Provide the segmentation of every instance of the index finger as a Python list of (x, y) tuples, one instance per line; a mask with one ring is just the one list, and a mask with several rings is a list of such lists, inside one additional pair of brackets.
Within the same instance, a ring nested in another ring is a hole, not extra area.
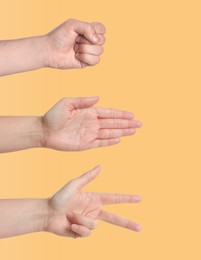
[(108, 118), (125, 119), (132, 119), (134, 118), (134, 114), (130, 112), (121, 110), (114, 109), (108, 108), (96, 107), (97, 114), (99, 118), (103, 118), (108, 119)]
[(110, 193), (101, 193), (100, 196), (101, 201), (103, 205), (116, 204), (134, 203), (137, 203), (141, 201), (141, 197), (137, 195), (133, 194), (126, 194)]
[(106, 28), (105, 27), (102, 23), (96, 22), (92, 22), (91, 24), (93, 25), (97, 34), (105, 34), (106, 32)]

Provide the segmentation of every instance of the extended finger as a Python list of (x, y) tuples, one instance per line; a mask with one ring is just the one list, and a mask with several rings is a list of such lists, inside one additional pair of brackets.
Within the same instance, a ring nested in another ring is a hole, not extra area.
[(77, 59), (86, 64), (90, 66), (93, 66), (99, 63), (100, 61), (100, 57), (95, 55), (80, 53), (76, 53), (75, 55)]
[(106, 119), (112, 118), (121, 119), (133, 119), (134, 117), (133, 113), (126, 111), (114, 109), (108, 108), (96, 107), (97, 114), (99, 118)]
[(97, 177), (101, 169), (100, 166), (96, 166), (96, 167), (89, 171), (83, 174), (77, 178), (74, 179), (70, 182), (73, 187), (78, 189), (79, 190), (81, 189), (86, 185)]
[(128, 129), (101, 129), (99, 130), (97, 138), (100, 139), (106, 139), (119, 138), (119, 137), (132, 135), (136, 132), (135, 128), (130, 128)]
[(141, 201), (141, 197), (137, 195), (133, 194), (127, 194), (111, 193), (101, 193), (100, 195), (101, 201), (103, 205), (116, 204), (134, 203), (139, 203)]
[(76, 44), (75, 47), (75, 52), (82, 53), (90, 54), (95, 55), (101, 55), (103, 52), (103, 47), (98, 45), (84, 44)]
[(87, 228), (83, 226), (76, 224), (72, 224), (71, 227), (72, 231), (78, 235), (80, 235), (78, 236), (75, 235), (75, 239), (76, 238), (80, 236), (80, 237), (88, 237), (91, 233), (91, 231)]
[(90, 217), (74, 213), (75, 212), (70, 212), (67, 216), (67, 217), (70, 221), (71, 223), (76, 224), (83, 226), (84, 226), (89, 229), (91, 230), (95, 229), (97, 225), (96, 220)]
[(141, 226), (138, 224), (134, 222), (120, 216), (116, 215), (116, 214), (101, 210), (101, 211), (98, 218), (103, 221), (108, 223), (122, 227), (128, 229), (138, 232), (141, 230)]
[(109, 129), (116, 129), (133, 128), (137, 128), (141, 126), (141, 122), (136, 120), (117, 119), (99, 119), (100, 128)]
[(120, 139), (118, 138), (114, 138), (112, 139), (97, 139), (92, 142), (89, 148), (92, 149), (92, 148), (96, 148), (108, 146), (114, 145), (119, 143), (120, 141)]

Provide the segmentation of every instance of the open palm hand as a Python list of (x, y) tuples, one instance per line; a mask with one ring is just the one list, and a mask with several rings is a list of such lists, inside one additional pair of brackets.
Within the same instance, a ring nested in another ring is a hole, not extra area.
[(43, 146), (50, 148), (65, 151), (78, 151), (117, 144), (122, 136), (131, 135), (135, 133), (135, 128), (140, 127), (141, 123), (133, 119), (133, 114), (129, 112), (118, 110), (96, 107), (92, 106), (98, 101), (98, 97), (93, 97), (89, 98), (65, 98), (60, 101), (44, 115), (42, 121), (44, 132)]

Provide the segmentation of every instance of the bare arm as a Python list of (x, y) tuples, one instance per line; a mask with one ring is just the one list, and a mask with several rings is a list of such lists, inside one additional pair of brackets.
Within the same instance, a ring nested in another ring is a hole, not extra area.
[(92, 23), (84, 22), (73, 19), (69, 19), (53, 30), (45, 35), (20, 39), (0, 41), (0, 76), (33, 70), (48, 67), (58, 69), (65, 69), (82, 68), (95, 65), (99, 63), (100, 57), (103, 51), (103, 46), (105, 39), (104, 35), (105, 31), (105, 27), (100, 23)]
[(30, 233), (43, 231), (48, 212), (47, 204), (45, 199), (4, 199), (0, 201), (0, 238), (5, 238)]
[(47, 66), (47, 52), (45, 36), (38, 37), (33, 37), (14, 40), (10, 40), (0, 41), (0, 76), (2, 76), (16, 73), (39, 69)]
[(41, 117), (28, 116), (16, 117), (10, 117), (4, 116), (6, 117), (0, 117), (0, 153), (10, 152), (15, 151), (31, 148), (37, 147), (41, 147), (41, 143), (43, 135), (43, 133), (41, 123)]

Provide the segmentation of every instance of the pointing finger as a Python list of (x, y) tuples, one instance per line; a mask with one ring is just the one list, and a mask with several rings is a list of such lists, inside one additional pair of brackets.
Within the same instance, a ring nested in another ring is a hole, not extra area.
[(141, 197), (137, 195), (133, 194), (126, 194), (110, 193), (101, 193), (100, 195), (101, 201), (103, 205), (116, 204), (134, 203), (137, 203), (141, 201)]

